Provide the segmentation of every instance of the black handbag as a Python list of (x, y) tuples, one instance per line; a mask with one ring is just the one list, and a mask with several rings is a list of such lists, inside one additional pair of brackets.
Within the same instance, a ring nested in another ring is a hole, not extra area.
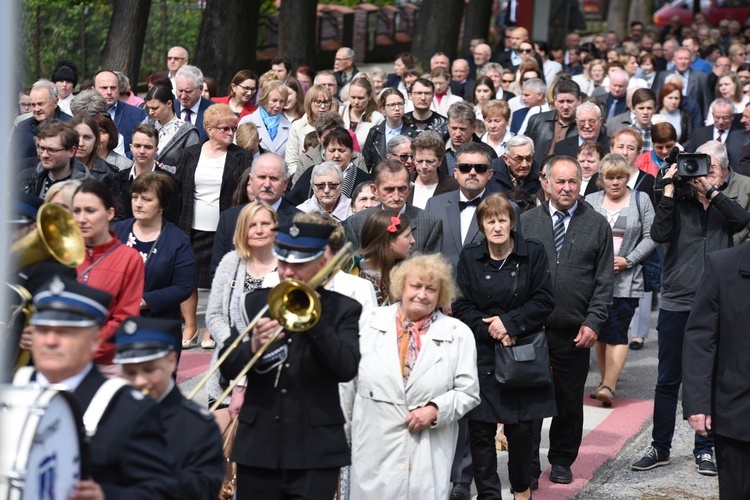
[[(662, 264), (657, 248), (641, 261), (644, 282), (644, 292), (650, 292), (660, 290), (661, 284), (662, 268)], [(636, 205), (642, 228), (642, 217), (638, 193), (636, 191)]]
[[(544, 329), (538, 332), (520, 337), (516, 337), (516, 345), (505, 347), (498, 342), (495, 346), (495, 379), (505, 388), (525, 388), (544, 387), (552, 384), (552, 377), (548, 346)], [(511, 295), (515, 294), (518, 285), (519, 273), (519, 263), (516, 263), (516, 270), (513, 274), (514, 278)]]
[(544, 387), (552, 384), (552, 377), (548, 346), (545, 331), (542, 330), (533, 334), (517, 338), (516, 346), (504, 347), (498, 343), (495, 347), (495, 379), (505, 388), (527, 388)]

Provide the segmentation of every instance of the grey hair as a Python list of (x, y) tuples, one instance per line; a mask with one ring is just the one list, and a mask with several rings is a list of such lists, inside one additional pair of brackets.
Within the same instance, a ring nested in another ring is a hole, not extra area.
[(576, 117), (578, 117), (579, 113), (589, 112), (591, 111), (595, 111), (597, 119), (602, 116), (601, 108), (597, 105), (589, 101), (586, 101), (577, 107), (576, 112)]
[(108, 114), (108, 108), (106, 100), (95, 90), (89, 89), (81, 92), (72, 99), (70, 106), (73, 115), (77, 115), (82, 113), (87, 114)]
[(547, 86), (544, 81), (538, 78), (530, 78), (524, 82), (522, 86), (522, 90), (525, 89), (530, 89), (532, 92), (544, 94), (547, 90)]
[(352, 49), (348, 47), (342, 47), (338, 50), (343, 50), (345, 54), (345, 57), (352, 59), (355, 57), (355, 51)]
[(202, 72), (198, 67), (191, 65), (186, 64), (180, 67), (177, 72), (175, 76), (176, 78), (181, 76), (194, 81), (194, 88), (202, 87), (204, 80), (204, 76)]
[(620, 68), (613, 68), (613, 69), (610, 74), (610, 81), (614, 78), (618, 77), (618, 76), (622, 78), (622, 81), (623, 79), (626, 85), (630, 77), (629, 76), (628, 74), (624, 69)]
[(711, 103), (709, 111), (712, 115), (714, 110), (717, 105), (722, 105), (726, 107), (734, 108), (734, 104), (729, 100), (725, 98), (721, 97), (716, 99)]
[(449, 120), (468, 121), (473, 128), (476, 123), (476, 114), (472, 105), (465, 101), (457, 101), (448, 108), (447, 116)]
[(535, 151), (534, 142), (530, 137), (520, 134), (512, 137), (506, 144), (506, 151), (508, 155), (513, 147), (520, 147), (530, 145), (532, 154), (533, 155)]
[(49, 80), (45, 79), (41, 79), (36, 82), (32, 86), (31, 90), (40, 89), (45, 89), (48, 91), (51, 102), (58, 98), (58, 90), (56, 85)]
[(670, 74), (665, 77), (665, 84), (668, 83), (674, 83), (678, 84), (682, 87), (684, 87), (684, 82), (685, 84), (684, 78), (680, 75), (676, 73), (672, 73), (674, 74)]
[(314, 80), (314, 84), (319, 84), (319, 77), (322, 76), (334, 76), (333, 72), (329, 70), (325, 70), (317, 73)]
[(386, 76), (386, 75), (383, 69), (379, 67), (373, 67), (370, 71), (371, 78), (372, 77), (379, 76), (382, 78)]
[(395, 154), (395, 149), (400, 146), (404, 144), (411, 144), (411, 138), (403, 135), (397, 135), (389, 140), (387, 144), (386, 151), (387, 154)]
[(130, 82), (128, 77), (123, 73), (119, 71), (112, 71), (117, 76), (118, 82), (118, 92), (123, 93), (130, 88)]
[(482, 68), (480, 76), (485, 76), (488, 71), (493, 71), (497, 72), (502, 75), (503, 71), (503, 67), (498, 63), (494, 62), (489, 62)]
[(283, 158), (277, 154), (268, 152), (260, 155), (252, 162), (251, 169), (251, 176), (253, 175), (255, 168), (262, 159), (271, 158), (278, 160), (278, 163), (281, 165), (282, 175), (285, 180), (289, 178), (289, 173), (288, 173), (286, 164)]
[(726, 145), (717, 141), (712, 140), (705, 143), (697, 148), (696, 153), (706, 154), (717, 160), (722, 169), (727, 169), (729, 166), (729, 160)]
[(319, 176), (323, 176), (333, 172), (337, 174), (338, 180), (341, 183), (343, 180), (343, 173), (339, 167), (335, 163), (331, 161), (326, 161), (313, 167), (311, 178), (312, 183), (314, 183), (314, 179)]
[(572, 163), (576, 166), (577, 170), (577, 176), (579, 181), (582, 180), (582, 170), (580, 164), (577, 159), (566, 155), (552, 155), (549, 159), (544, 167), (546, 179), (550, 179), (551, 175), (552, 168), (557, 164), (563, 161), (567, 161)]

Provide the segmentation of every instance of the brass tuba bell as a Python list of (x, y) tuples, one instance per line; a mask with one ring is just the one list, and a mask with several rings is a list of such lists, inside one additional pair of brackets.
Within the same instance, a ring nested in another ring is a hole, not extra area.
[(85, 244), (79, 228), (68, 211), (60, 205), (49, 203), (45, 203), (38, 209), (36, 230), (14, 243), (11, 248), (11, 255), (16, 261), (18, 269), (41, 262), (51, 257), (66, 266), (74, 268), (81, 264), (85, 257)]

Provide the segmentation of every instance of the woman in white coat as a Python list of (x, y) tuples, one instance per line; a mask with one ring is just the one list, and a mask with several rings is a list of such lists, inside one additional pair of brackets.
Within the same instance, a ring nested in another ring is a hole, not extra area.
[(352, 417), (352, 441), (351, 500), (393, 498), (404, 500), (424, 499), (441, 500), (448, 498), (450, 490), (450, 473), (458, 432), (458, 420), (479, 403), (475, 341), (468, 327), (456, 319), (443, 315), (437, 308), (450, 304), (456, 293), (449, 263), (440, 255), (418, 255), (407, 260), (392, 271), (391, 294), (399, 303), (373, 310), (363, 322), (360, 339), (361, 359), (356, 383)]
[(256, 111), (244, 117), (239, 121), (238, 126), (244, 123), (250, 122), (255, 124), (261, 141), (260, 145), (265, 151), (274, 153), (285, 158), (288, 137), (290, 132), (291, 124), (283, 113), (290, 89), (279, 81), (272, 81), (264, 84), (257, 101), (259, 106)]

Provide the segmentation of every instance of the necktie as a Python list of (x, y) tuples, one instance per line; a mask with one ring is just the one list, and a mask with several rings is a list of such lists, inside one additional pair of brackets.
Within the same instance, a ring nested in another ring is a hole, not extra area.
[(343, 184), (341, 194), (348, 197), (351, 197), (355, 186), (354, 184), (356, 175), (357, 173), (354, 168), (346, 167), (344, 174)]
[(617, 105), (617, 101), (613, 99), (607, 116), (607, 121), (611, 120), (615, 115), (615, 110)]
[(721, 136), (722, 138), (723, 130), (719, 130), (718, 133), (717, 142), (721, 143), (722, 141)]
[(472, 200), (468, 201), (459, 201), (459, 208), (461, 212), (469, 206), (473, 206), (477, 207), (481, 203), (481, 199), (482, 198), (478, 197)]
[(191, 114), (192, 114), (190, 109), (185, 109), (184, 112), (184, 121), (192, 124), (191, 118)]
[(568, 216), (568, 211), (557, 211), (553, 214), (557, 219), (555, 222), (553, 229), (554, 242), (556, 251), (559, 256), (561, 247), (564, 241), (565, 233), (564, 219)]

